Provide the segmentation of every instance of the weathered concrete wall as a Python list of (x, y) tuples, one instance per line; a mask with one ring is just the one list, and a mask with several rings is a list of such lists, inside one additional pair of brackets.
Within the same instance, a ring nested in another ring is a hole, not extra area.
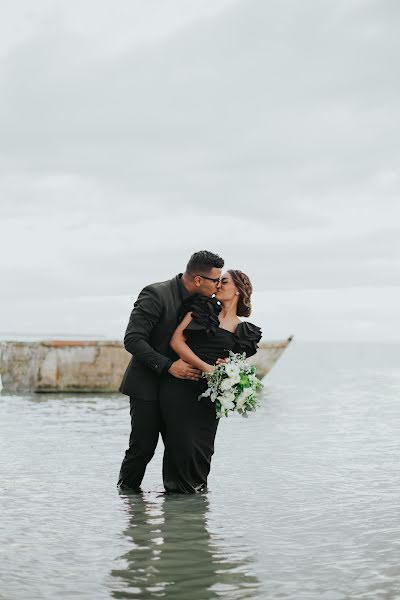
[[(9, 392), (24, 391), (51, 392), (114, 392), (118, 390), (124, 372), (131, 356), (119, 341), (56, 341), (22, 342), (0, 342), (0, 373), (4, 390)], [(260, 344), (260, 348), (256, 355), (250, 359), (257, 367), (257, 373), (260, 378), (264, 377), (275, 363), (289, 343), (290, 339), (282, 342), (265, 342)]]

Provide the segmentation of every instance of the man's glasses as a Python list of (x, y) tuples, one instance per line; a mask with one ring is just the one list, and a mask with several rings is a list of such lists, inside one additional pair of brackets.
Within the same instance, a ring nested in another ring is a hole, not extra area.
[(198, 276), (211, 281), (215, 283), (220, 283), (222, 279), (221, 277), (213, 278), (208, 277), (203, 275), (190, 273), (193, 277), (194, 277)]

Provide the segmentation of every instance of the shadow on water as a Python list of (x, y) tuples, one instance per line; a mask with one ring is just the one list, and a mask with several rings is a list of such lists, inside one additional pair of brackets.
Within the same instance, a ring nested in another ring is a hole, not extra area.
[(129, 525), (124, 533), (132, 545), (132, 549), (119, 558), (126, 564), (125, 568), (112, 570), (111, 593), (113, 598), (139, 598), (143, 600), (162, 597), (177, 600), (213, 600), (218, 598), (241, 599), (253, 599), (257, 597), (261, 584), (252, 571), (252, 561), (247, 557), (232, 556), (222, 549), (216, 536), (210, 533), (207, 526), (207, 517), (209, 510), (209, 501), (205, 494), (186, 496), (160, 494), (149, 498), (143, 495), (131, 495), (119, 492), (125, 501), (129, 517)]

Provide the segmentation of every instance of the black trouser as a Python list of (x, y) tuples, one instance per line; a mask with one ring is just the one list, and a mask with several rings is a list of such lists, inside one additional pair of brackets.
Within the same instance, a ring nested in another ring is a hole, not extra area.
[(131, 432), (129, 442), (129, 447), (125, 454), (120, 470), (118, 484), (134, 489), (139, 488), (143, 479), (147, 465), (153, 457), (158, 442), (159, 432), (163, 437), (163, 431), (158, 398), (153, 398), (150, 400), (130, 396)]

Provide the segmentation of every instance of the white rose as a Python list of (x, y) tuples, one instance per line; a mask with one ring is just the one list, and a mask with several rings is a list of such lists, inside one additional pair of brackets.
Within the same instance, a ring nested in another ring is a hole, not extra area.
[(228, 377), (233, 378), (241, 377), (240, 376), (240, 370), (238, 366), (232, 363), (226, 365), (225, 369), (228, 376)]
[(235, 394), (230, 390), (223, 392), (222, 397), (223, 397), (228, 401), (233, 402), (235, 398)]
[(234, 403), (230, 398), (225, 396), (225, 394), (219, 397), (218, 398), (222, 408), (226, 410), (230, 410), (234, 409)]
[(234, 384), (233, 380), (228, 377), (228, 378), (223, 379), (220, 387), (222, 391), (226, 391), (230, 389)]
[(236, 408), (239, 409), (243, 408), (243, 405), (244, 407), (246, 401), (246, 397), (241, 393), (236, 400)]
[(252, 388), (248, 387), (244, 389), (242, 393), (243, 394), (245, 398), (247, 398), (253, 394), (254, 392)]

